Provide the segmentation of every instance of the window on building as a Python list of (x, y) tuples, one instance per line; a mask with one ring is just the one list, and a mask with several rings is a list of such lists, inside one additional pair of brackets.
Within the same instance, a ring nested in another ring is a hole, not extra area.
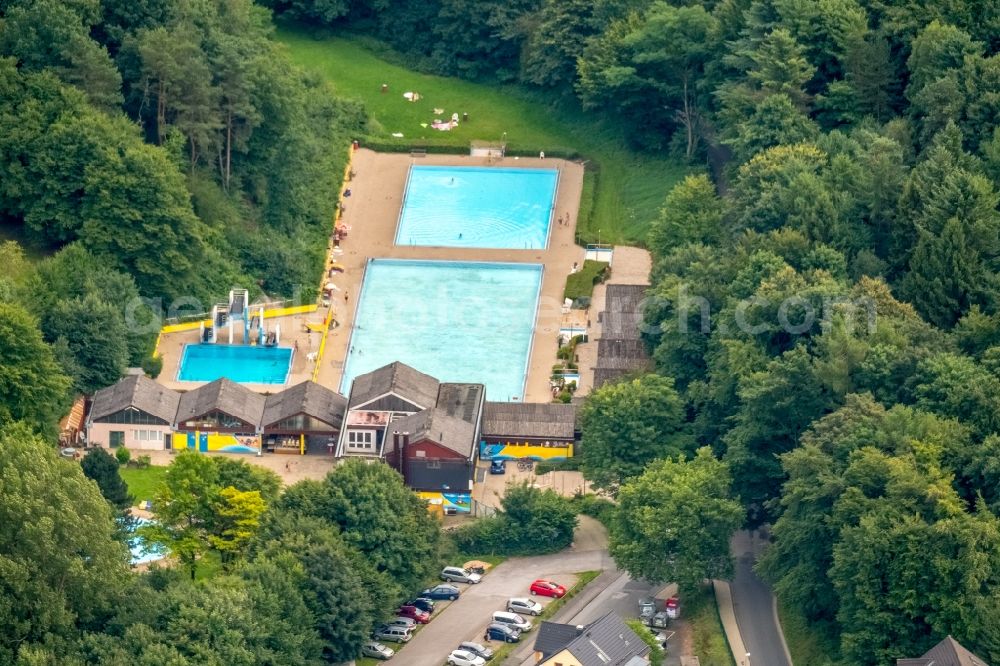
[(357, 430), (352, 430), (348, 432), (348, 448), (363, 451), (372, 451), (374, 448), (374, 432), (366, 430), (359, 431)]

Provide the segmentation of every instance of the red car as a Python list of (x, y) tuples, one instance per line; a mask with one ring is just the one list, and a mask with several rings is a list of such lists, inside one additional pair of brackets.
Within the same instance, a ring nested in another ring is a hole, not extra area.
[(397, 616), (411, 619), (421, 624), (427, 624), (430, 620), (430, 614), (412, 605), (403, 605), (397, 609)]
[(562, 598), (566, 592), (566, 587), (550, 581), (540, 579), (534, 581), (529, 588), (532, 595), (539, 595), (557, 598)]

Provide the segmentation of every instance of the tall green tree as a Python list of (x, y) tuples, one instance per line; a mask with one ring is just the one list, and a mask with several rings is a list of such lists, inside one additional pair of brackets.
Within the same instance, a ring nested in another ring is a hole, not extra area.
[(77, 371), (72, 387), (78, 392), (88, 394), (112, 384), (122, 377), (129, 360), (129, 352), (127, 344), (127, 333), (121, 313), (112, 306), (101, 301), (94, 294), (81, 298), (61, 301), (50, 313), (50, 328), (48, 332), (54, 339), (65, 342), (76, 363)]
[(666, 256), (672, 248), (692, 243), (716, 243), (721, 241), (723, 229), (724, 203), (718, 196), (714, 185), (706, 174), (688, 176), (680, 183), (674, 186), (668, 194), (658, 217), (651, 226), (648, 241), (650, 250), (657, 256)]
[(731, 577), (733, 568), (729, 542), (732, 535), (742, 524), (743, 509), (732, 494), (731, 481), (727, 465), (715, 458), (708, 447), (698, 449), (693, 459), (662, 460), (652, 463), (645, 472), (622, 486), (611, 524), (609, 549), (617, 564), (635, 577), (658, 583), (677, 582), (682, 592), (694, 592), (706, 579)]
[(588, 396), (580, 411), (581, 427), (584, 434), (581, 444), (581, 454), (584, 476), (592, 481), (595, 487), (615, 492), (628, 479), (639, 475), (648, 463), (656, 459), (674, 456), (687, 450), (691, 442), (683, 432), (683, 404), (671, 378), (654, 375), (645, 375), (630, 381), (605, 385)]
[(53, 433), (57, 422), (68, 405), (69, 380), (62, 372), (54, 357), (52, 350), (43, 340), (36, 321), (21, 306), (0, 302), (0, 425), (16, 421), (23, 421), (44, 432)]
[(128, 550), (115, 538), (116, 530), (111, 508), (94, 484), (87, 479), (77, 465), (59, 459), (53, 447), (22, 424), (0, 426), (0, 606), (0, 662), (14, 664), (22, 650), (28, 656), (32, 644), (75, 640), (80, 630), (99, 627), (110, 616), (122, 592), (128, 572)]
[(120, 511), (127, 509), (132, 505), (134, 498), (130, 495), (128, 487), (120, 475), (119, 462), (103, 448), (97, 447), (88, 452), (81, 462), (81, 467), (85, 476), (95, 482), (106, 500), (116, 509)]

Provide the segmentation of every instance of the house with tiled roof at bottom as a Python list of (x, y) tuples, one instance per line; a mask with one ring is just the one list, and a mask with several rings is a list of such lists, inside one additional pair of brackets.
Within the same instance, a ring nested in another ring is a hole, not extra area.
[(264, 396), (230, 380), (222, 378), (180, 395), (171, 446), (176, 450), (219, 451), (225, 452), (256, 453), (260, 451), (261, 443), (259, 428), (263, 416), (266, 400)]
[(150, 450), (167, 448), (180, 397), (178, 393), (162, 386), (144, 375), (128, 375), (115, 383), (96, 392), (93, 397), (85, 425), (88, 446), (102, 446), (115, 448), (123, 446), (132, 449)]
[(650, 662), (649, 655), (652, 648), (646, 643), (613, 612), (609, 612), (588, 625), (572, 625), (549, 622), (542, 622), (534, 644), (535, 663), (547, 666), (647, 666)]
[(990, 666), (987, 662), (969, 651), (949, 635), (919, 658), (905, 658), (897, 659), (896, 666)]
[(347, 411), (337, 447), (337, 457), (362, 457), (382, 460), (401, 473), (406, 484), (434, 506), (447, 513), (470, 511), (472, 487), (481, 429), (485, 390), (483, 384), (442, 382), (403, 363), (395, 362), (355, 378), (347, 402)]

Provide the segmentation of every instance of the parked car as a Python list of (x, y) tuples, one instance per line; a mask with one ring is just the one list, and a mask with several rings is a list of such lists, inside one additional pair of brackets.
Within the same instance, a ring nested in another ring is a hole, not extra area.
[(385, 626), (400, 626), (412, 630), (417, 623), (414, 619), (406, 617), (398, 616), (385, 623)]
[(508, 643), (517, 643), (520, 639), (520, 633), (517, 629), (510, 625), (501, 623), (491, 623), (487, 628), (484, 636), (485, 640), (496, 640)]
[(406, 602), (406, 605), (413, 606), (428, 613), (433, 613), (435, 606), (434, 600), (424, 597), (418, 597)]
[(663, 611), (660, 611), (650, 615), (641, 616), (641, 620), (650, 628), (666, 628), (669, 624), (669, 618), (667, 613)]
[(671, 597), (666, 601), (665, 608), (665, 612), (670, 619), (675, 619), (679, 617), (680, 611), (679, 600), (675, 597)]
[(483, 666), (485, 663), (485, 659), (469, 651), (461, 649), (452, 650), (448, 658), (447, 663), (452, 666)]
[(427, 624), (430, 620), (430, 613), (422, 610), (414, 606), (405, 605), (397, 609), (397, 615), (402, 618), (411, 619), (421, 624)]
[(543, 606), (539, 603), (529, 598), (521, 598), (510, 598), (507, 603), (507, 611), (524, 615), (538, 616), (543, 611)]
[(450, 566), (444, 568), (440, 575), (441, 579), (450, 582), (459, 582), (463, 583), (476, 584), (481, 581), (481, 575), (470, 570), (460, 567)]
[(375, 641), (367, 641), (362, 647), (361, 651), (363, 656), (383, 660), (389, 659), (395, 654), (394, 650), (382, 644)]
[(512, 612), (502, 611), (495, 611), (492, 615), (492, 621), (495, 623), (504, 623), (512, 626), (521, 632), (527, 632), (531, 630), (533, 626), (531, 622)]
[(506, 468), (506, 464), (504, 460), (492, 460), (489, 470), (490, 474), (499, 475), (505, 474)]
[(646, 619), (652, 617), (656, 612), (656, 604), (654, 599), (649, 597), (644, 597), (639, 600), (638, 605), (640, 618)]
[(422, 597), (433, 599), (443, 599), (454, 600), (458, 598), (461, 592), (459, 588), (453, 585), (447, 584), (442, 584), (424, 590), (420, 593)]
[(474, 653), (486, 660), (492, 659), (494, 651), (489, 647), (479, 643), (469, 641), (461, 643), (457, 648)]
[(407, 643), (412, 637), (412, 632), (407, 628), (396, 626), (383, 625), (373, 632), (372, 638), (378, 641), (388, 641), (400, 643)]
[(533, 582), (530, 587), (530, 594), (537, 595), (560, 598), (566, 594), (566, 588), (563, 586), (548, 580), (538, 579)]

